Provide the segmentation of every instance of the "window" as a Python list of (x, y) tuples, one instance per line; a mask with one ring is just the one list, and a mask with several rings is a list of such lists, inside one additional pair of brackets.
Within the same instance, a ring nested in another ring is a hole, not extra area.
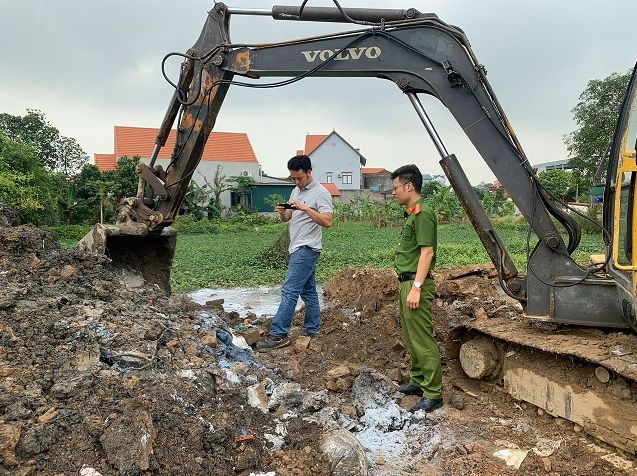
[(333, 179), (332, 172), (326, 172), (326, 183), (333, 183)]
[(342, 183), (345, 184), (352, 184), (352, 172), (342, 172)]

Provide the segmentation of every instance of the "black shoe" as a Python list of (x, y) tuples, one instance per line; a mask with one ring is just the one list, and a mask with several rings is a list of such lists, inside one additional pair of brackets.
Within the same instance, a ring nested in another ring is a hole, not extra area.
[(281, 348), (289, 345), (290, 342), (287, 336), (275, 336), (269, 335), (257, 344), (257, 350), (271, 350)]
[(399, 392), (404, 394), (405, 395), (412, 395), (423, 396), (423, 391), (421, 387), (416, 386), (411, 383), (406, 383), (408, 384), (403, 384), (399, 386)]
[(419, 402), (410, 409), (411, 412), (415, 412), (424, 409), (425, 413), (429, 413), (443, 406), (443, 398), (437, 399), (431, 399), (423, 397)]
[(305, 336), (312, 338), (315, 338), (319, 336), (319, 334), (318, 332), (314, 333), (306, 331), (303, 331), (302, 335)]

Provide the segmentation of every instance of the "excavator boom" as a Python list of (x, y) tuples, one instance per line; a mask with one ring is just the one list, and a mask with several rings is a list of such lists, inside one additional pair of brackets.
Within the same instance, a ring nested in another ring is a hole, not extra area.
[[(308, 8), (277, 6), (267, 13), (275, 19), (350, 22), (359, 28), (348, 32), (260, 45), (233, 44), (230, 40), (229, 25), (233, 10), (218, 2), (209, 13), (200, 37), (192, 48), (183, 56), (185, 60), (149, 166), (141, 164), (138, 196), (125, 199), (117, 226), (134, 230), (137, 235), (157, 235), (174, 221), (230, 85), (258, 88), (283, 86), (307, 77), (374, 77), (392, 81), (410, 100), (441, 155), (441, 163), (498, 271), (503, 289), (511, 296), (525, 303), (527, 314), (543, 320), (599, 326), (623, 327), (624, 323), (612, 280), (579, 267), (569, 256), (579, 242), (579, 228), (572, 218), (553, 203), (541, 187), (518, 140), (486, 78), (485, 68), (480, 64), (462, 30), (440, 20), (436, 15), (415, 10), (345, 9), (318, 7)], [(529, 259), (529, 274), (525, 277), (520, 275), (476, 197), (455, 156), (448, 153), (419, 100), (418, 94), (428, 94), (440, 100), (449, 110), (495, 175), (505, 187), (539, 239)], [(156, 156), (178, 114), (177, 142), (166, 171), (154, 165)], [(269, 84), (255, 83), (250, 79), (276, 76), (290, 78)], [(552, 216), (569, 232), (566, 243), (556, 228)], [(126, 232), (113, 234), (121, 239)]]
[[(162, 124), (150, 165), (140, 164), (138, 195), (124, 200), (115, 228), (106, 227), (91, 234), (109, 252), (109, 237), (144, 236), (161, 237), (178, 214), (188, 186), (230, 86), (266, 88), (283, 86), (307, 77), (374, 77), (392, 81), (411, 102), (441, 155), (441, 164), (498, 271), (501, 284), (506, 293), (524, 303), (527, 315), (547, 321), (610, 327), (625, 327), (614, 280), (603, 273), (580, 268), (569, 255), (579, 244), (579, 228), (573, 219), (553, 203), (539, 183), (519, 142), (486, 77), (486, 70), (478, 61), (463, 31), (442, 21), (432, 13), (421, 13), (414, 9), (396, 10), (274, 6), (271, 11), (233, 10), (217, 2), (209, 13), (200, 37), (186, 54), (172, 100)], [(455, 156), (448, 153), (419, 99), (418, 94), (432, 95), (446, 106), (495, 175), (507, 190), (539, 240), (529, 257), (527, 276), (519, 273), (471, 187)], [(229, 31), (230, 19), (233, 14), (269, 14), (276, 19), (314, 21), (350, 22), (359, 28), (351, 31), (273, 43), (254, 45), (232, 44)], [(179, 114), (176, 144), (166, 171), (155, 165), (155, 160), (175, 120)], [(268, 84), (256, 83), (251, 79), (276, 76), (289, 78)], [(153, 241), (164, 252), (172, 253), (175, 249), (158, 239)], [(559, 233), (553, 219), (560, 223), (569, 234), (566, 242)], [(143, 239), (140, 243), (134, 254), (144, 253)], [(149, 248), (147, 253), (157, 257), (157, 251)], [(152, 263), (152, 259), (138, 261)]]

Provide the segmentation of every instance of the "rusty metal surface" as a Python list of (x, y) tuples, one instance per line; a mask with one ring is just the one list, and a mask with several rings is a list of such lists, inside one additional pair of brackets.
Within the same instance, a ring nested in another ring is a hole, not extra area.
[(558, 356), (575, 357), (589, 363), (599, 365), (632, 381), (637, 382), (637, 337), (628, 331), (624, 332), (606, 332), (601, 330), (575, 326), (568, 326), (557, 330), (552, 326), (543, 327), (543, 324), (521, 318), (514, 320), (503, 318), (491, 318), (463, 322), (459, 329), (473, 330), (506, 342), (510, 342), (530, 348), (540, 350)]
[(171, 293), (170, 274), (176, 243), (176, 231), (171, 227), (164, 227), (160, 233), (149, 233), (149, 227), (140, 223), (131, 222), (126, 224), (114, 225), (97, 224), (76, 246), (79, 250), (97, 254), (104, 254), (108, 256), (116, 268), (132, 269), (142, 274), (146, 281), (157, 286), (167, 293)]
[(452, 154), (440, 160), (440, 164), (483, 245), (499, 274), (501, 285), (506, 286), (507, 290), (521, 300), (525, 299), (526, 279), (519, 277), (518, 271), (483, 207), (458, 161), (456, 155)]

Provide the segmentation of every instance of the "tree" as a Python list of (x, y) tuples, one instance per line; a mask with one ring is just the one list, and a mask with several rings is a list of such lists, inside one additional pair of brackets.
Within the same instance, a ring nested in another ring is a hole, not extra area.
[(0, 201), (4, 202), (15, 209), (18, 213), (22, 222), (38, 224), (55, 224), (58, 219), (58, 210), (53, 176), (47, 172), (33, 147), (28, 145), (19, 143), (8, 139), (0, 131)]
[(230, 181), (236, 183), (232, 188), (239, 196), (240, 200), (239, 205), (244, 208), (249, 208), (250, 204), (250, 197), (252, 188), (254, 187), (255, 181), (252, 177), (240, 176), (230, 176)]
[(88, 160), (88, 156), (81, 148), (75, 139), (60, 135), (59, 130), (52, 125), (46, 118), (43, 112), (35, 109), (27, 109), (27, 114), (23, 116), (14, 116), (7, 113), (0, 114), (0, 131), (4, 133), (9, 140), (30, 145), (34, 148), (46, 168), (50, 171), (57, 171), (69, 176), (79, 170)]
[(563, 200), (569, 191), (571, 183), (571, 172), (560, 169), (541, 171), (538, 176), (539, 180), (552, 197), (559, 200)]
[(67, 194), (63, 204), (63, 208), (67, 223), (94, 223), (99, 220), (101, 215), (106, 211), (106, 219), (102, 215), (101, 220), (110, 221), (111, 216), (109, 216), (112, 211), (112, 206), (105, 206), (104, 199), (109, 197), (109, 192), (114, 187), (114, 183), (106, 173), (102, 174), (98, 168), (92, 164), (85, 164), (79, 173), (71, 179)]
[(137, 156), (130, 157), (126, 156), (122, 156), (117, 161), (117, 166), (115, 170), (103, 172), (109, 181), (113, 182), (112, 194), (118, 199), (135, 196), (137, 194), (138, 180), (137, 167), (141, 159)]
[(282, 195), (278, 194), (270, 194), (264, 198), (264, 202), (268, 205), (272, 207), (273, 211), (275, 209), (277, 204), (280, 203), (286, 202), (285, 198)]
[(440, 182), (436, 180), (431, 180), (433, 181), (426, 182), (422, 184), (421, 193), (422, 197), (428, 197), (433, 195), (433, 194), (442, 190), (443, 186)]
[(4, 132), (7, 138), (12, 141), (30, 145), (34, 147), (37, 155), (40, 157), (46, 167), (52, 170), (56, 162), (57, 153), (56, 148), (56, 143), (60, 137), (58, 129), (52, 126), (45, 117), (43, 112), (36, 109), (27, 109), (27, 115), (23, 116), (14, 116), (7, 113), (0, 114), (0, 131)]
[(425, 200), (430, 204), (440, 222), (446, 223), (463, 218), (464, 212), (460, 203), (452, 187), (451, 186), (443, 187), (441, 184), (440, 187), (434, 187), (435, 189)]
[(210, 200), (210, 193), (206, 190), (208, 185), (201, 186), (193, 180), (189, 185), (188, 189), (184, 197), (180, 212), (181, 215), (190, 215), (196, 220), (200, 220), (206, 216), (207, 206)]
[(88, 202), (92, 204), (99, 210), (99, 223), (104, 223), (104, 213), (105, 209), (112, 213), (114, 209), (114, 206), (112, 202), (112, 190), (114, 186), (114, 183), (101, 177), (100, 179), (87, 182), (86, 186), (92, 193)]
[(74, 138), (60, 136), (54, 144), (56, 151), (56, 161), (53, 169), (68, 177), (79, 170), (84, 164), (88, 162), (88, 156), (83, 150)]
[(578, 129), (564, 137), (569, 155), (569, 162), (576, 177), (582, 177), (588, 186), (592, 184), (594, 176), (601, 161), (606, 159), (620, 110), (630, 78), (630, 73), (622, 74), (614, 73), (604, 79), (589, 81), (585, 89), (579, 97), (579, 101), (572, 111)]
[(211, 184), (207, 178), (200, 173), (212, 194), (212, 199), (209, 204), (209, 218), (213, 217), (220, 217), (222, 211), (221, 198), (221, 194), (226, 191), (233, 189), (233, 185), (226, 180), (226, 176), (222, 172), (222, 166), (218, 164)]

